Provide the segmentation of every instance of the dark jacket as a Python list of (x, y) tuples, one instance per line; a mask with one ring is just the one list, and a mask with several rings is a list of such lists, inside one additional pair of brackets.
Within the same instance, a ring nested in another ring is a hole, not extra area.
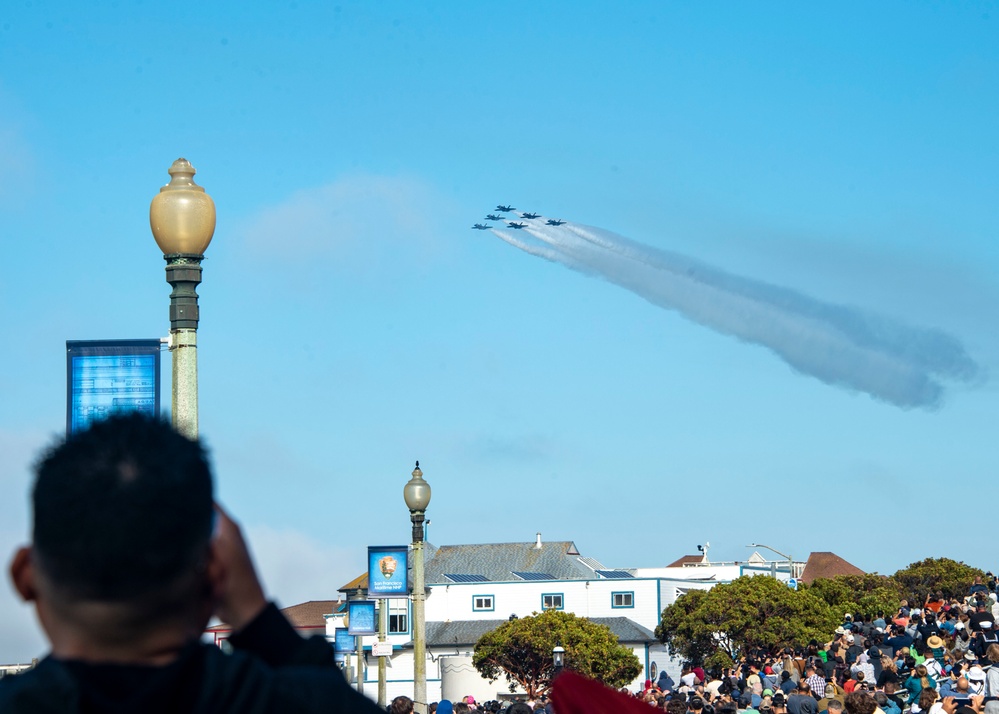
[(176, 661), (161, 667), (94, 664), (45, 658), (30, 672), (0, 680), (0, 711), (4, 714), (122, 714), (126, 712), (214, 714), (238, 713), (258, 714), (310, 712), (384, 714), (376, 705), (350, 687), (334, 664), (332, 647), (321, 637), (302, 639), (272, 603), (242, 632), (230, 637), (234, 652), (226, 655), (217, 647), (199, 642), (191, 643)]

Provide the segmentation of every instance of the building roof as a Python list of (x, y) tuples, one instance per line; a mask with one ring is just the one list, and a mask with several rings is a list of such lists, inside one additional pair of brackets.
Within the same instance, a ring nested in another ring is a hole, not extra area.
[(864, 571), (848, 562), (839, 556), (831, 552), (811, 552), (799, 580), (808, 584), (819, 578), (829, 578), (842, 575), (865, 575)]
[(338, 592), (347, 592), (355, 590), (367, 590), (368, 584), (368, 572), (366, 571), (361, 574), (346, 584), (338, 588)]
[(325, 615), (333, 614), (338, 606), (338, 600), (320, 600), (318, 601), (310, 601), (282, 609), (281, 611), (292, 625), (297, 628), (308, 627), (325, 627)]
[[(325, 627), (325, 620), (324, 615), (328, 615), (344, 608), (344, 603), (339, 600), (322, 600), (318, 601), (311, 601), (280, 609), (293, 627), (298, 628)], [(205, 632), (214, 633), (224, 633), (231, 632), (233, 628), (227, 623), (221, 622), (206, 628)]]
[(698, 564), (704, 562), (704, 558), (703, 555), (685, 555), (665, 567), (683, 567), (689, 564)]
[[(508, 620), (461, 620), (463, 621), (426, 622), (427, 647), (465, 647), (474, 645), (482, 635), (495, 629)], [(589, 618), (591, 622), (609, 627), (620, 642), (637, 643), (645, 643), (657, 641), (653, 632), (626, 617), (611, 617), (607, 618)], [(412, 648), (412, 641), (403, 646)]]
[(489, 581), (519, 581), (527, 578), (514, 573), (538, 573), (545, 574), (556, 580), (594, 578), (594, 565), (603, 568), (601, 564), (589, 558), (582, 558), (572, 541), (534, 542), (440, 546), (426, 564), (426, 583), (431, 584), (441, 584), (455, 582), (454, 575), (482, 576)]

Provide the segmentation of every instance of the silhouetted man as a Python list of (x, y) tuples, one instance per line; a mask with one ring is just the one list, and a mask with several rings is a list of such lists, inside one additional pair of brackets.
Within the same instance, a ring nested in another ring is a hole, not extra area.
[[(57, 445), (38, 463), (32, 496), (33, 514), (32, 543), (17, 551), (9, 569), (19, 596), (33, 604), (52, 651), (33, 671), (0, 680), (0, 711), (5, 713), (234, 712), (261, 714), (272, 712), (381, 712), (374, 704), (349, 687), (334, 664), (332, 649), (323, 638), (301, 639), (273, 604), (267, 602), (238, 526), (214, 505), (210, 467), (200, 445), (181, 436), (163, 422), (133, 415), (105, 420)], [(231, 656), (199, 640), (213, 613), (234, 627)]]

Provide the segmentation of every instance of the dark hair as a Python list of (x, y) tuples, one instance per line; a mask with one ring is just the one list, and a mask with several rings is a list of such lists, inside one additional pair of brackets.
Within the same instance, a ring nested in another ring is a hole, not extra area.
[(192, 569), (206, 556), (213, 522), (212, 478), (204, 450), (199, 444), (180, 435), (165, 422), (135, 413), (106, 419), (56, 445), (37, 463), (33, 497), (33, 547), (39, 566), (60, 593), (71, 598), (124, 602), (153, 595)]
[(846, 711), (850, 714), (874, 714), (877, 708), (877, 704), (873, 698), (869, 694), (862, 692), (852, 692), (845, 697), (845, 705)]
[(533, 711), (527, 703), (518, 701), (511, 704), (506, 711), (507, 714), (533, 714)]
[(410, 714), (414, 709), (413, 700), (405, 696), (397, 696), (390, 704), (388, 710), (389, 714)]

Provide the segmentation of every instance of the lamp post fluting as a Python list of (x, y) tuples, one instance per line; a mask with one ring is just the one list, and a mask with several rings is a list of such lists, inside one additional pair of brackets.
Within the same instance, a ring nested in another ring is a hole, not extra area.
[(150, 226), (154, 237), (166, 260), (166, 280), (172, 287), (169, 316), (171, 325), (169, 348), (172, 353), (172, 423), (179, 432), (192, 439), (198, 439), (197, 331), (199, 320), (199, 310), (197, 288), (201, 281), (204, 253), (213, 238), (216, 221), (215, 204), (205, 189), (194, 182), (195, 169), (186, 159), (180, 158), (168, 170), (172, 180), (153, 198), (150, 207)]
[(431, 488), (424, 478), (418, 460), (411, 478), (404, 488), (404, 498), (411, 515), (412, 529), (413, 573), (413, 633), (414, 655), (414, 709), (417, 714), (427, 714), (426, 673), (426, 643), (425, 602), (426, 596), (424, 564), (424, 531), (425, 513), (431, 499)]

